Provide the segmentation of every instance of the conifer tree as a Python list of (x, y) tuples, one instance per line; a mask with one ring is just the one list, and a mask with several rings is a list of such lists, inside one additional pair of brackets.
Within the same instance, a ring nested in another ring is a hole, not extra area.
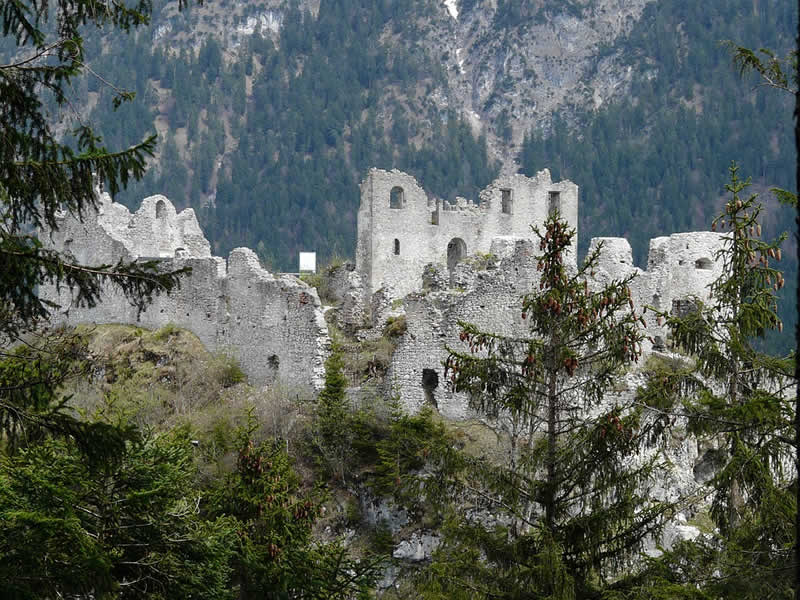
[(755, 195), (742, 196), (751, 182), (739, 179), (737, 166), (732, 163), (727, 191), (732, 195), (711, 227), (724, 233), (723, 246), (715, 258), (722, 267), (720, 275), (710, 286), (710, 301), (705, 304), (698, 302), (694, 311), (684, 317), (663, 313), (674, 347), (690, 355), (692, 363), (684, 369), (656, 372), (640, 396), (643, 401), (688, 419), (689, 429), (707, 447), (716, 448), (717, 471), (710, 483), (712, 491), (710, 514), (719, 535), (682, 546), (653, 566), (652, 576), (663, 583), (681, 584), (683, 597), (692, 597), (699, 589), (710, 597), (763, 598), (790, 598), (794, 590), (795, 530), (797, 472), (794, 466), (796, 439), (794, 435), (795, 396), (794, 356), (779, 358), (760, 352), (757, 343), (769, 329), (783, 329), (777, 314), (777, 291), (784, 286), (783, 274), (773, 265), (782, 258), (781, 246), (784, 236), (769, 242), (762, 240), (759, 218), (763, 208)]
[(347, 381), (343, 372), (343, 364), (342, 349), (338, 344), (334, 344), (331, 354), (325, 364), (325, 384), (318, 397), (317, 420), (318, 429), (315, 441), (325, 460), (329, 469), (338, 480), (344, 484), (352, 448), (353, 428), (346, 393)]
[(132, 599), (187, 598), (232, 599), (230, 566), (237, 538), (234, 519), (226, 515), (208, 519), (200, 511), (202, 492), (194, 485), (197, 474), (193, 448), (185, 430), (166, 435), (148, 435), (127, 446), (119, 462), (107, 462), (100, 468), (90, 465), (76, 447), (65, 440), (44, 440), (12, 456), (0, 453), (0, 597), (17, 599), (56, 598), (109, 598)]
[(247, 429), (240, 430), (238, 437), (238, 458), (236, 469), (217, 484), (211, 493), (211, 517), (229, 516), (234, 519), (238, 541), (234, 548), (232, 564), (233, 570), (232, 586), (238, 598), (260, 598), (279, 600), (290, 598), (317, 600), (362, 598), (373, 583), (377, 573), (378, 561), (354, 561), (341, 543), (316, 541), (312, 534), (313, 527), (323, 511), (324, 494), (320, 488), (305, 489), (293, 468), (284, 446), (278, 439), (256, 443), (252, 438), (256, 423), (249, 417)]
[[(147, 1), (102, 3), (86, 0), (58, 0), (54, 2), (28, 0), (4, 3), (0, 16), (3, 36), (15, 39), (17, 51), (0, 69), (0, 279), (0, 349), (16, 343), (22, 333), (35, 332), (56, 305), (38, 297), (38, 287), (47, 283), (71, 289), (79, 305), (94, 306), (100, 299), (104, 285), (109, 283), (121, 290), (140, 311), (157, 295), (175, 288), (185, 270), (164, 273), (155, 261), (108, 264), (81, 264), (66, 255), (44, 248), (36, 233), (37, 228), (56, 229), (58, 212), (65, 211), (80, 218), (96, 205), (95, 185), (100, 181), (113, 194), (133, 179), (142, 178), (147, 157), (153, 154), (155, 135), (132, 147), (116, 152), (109, 151), (88, 125), (81, 123), (71, 134), (61, 137), (50, 116), (50, 105), (62, 112), (70, 110), (69, 91), (74, 80), (88, 73), (97, 76), (86, 65), (81, 31), (85, 25), (108, 26), (126, 31), (148, 21), (151, 4)], [(5, 429), (34, 425), (39, 431), (78, 434), (79, 426), (42, 388), (41, 359), (53, 352), (0, 352), (6, 366), (0, 386), (0, 419)], [(134, 98), (132, 93), (115, 88), (114, 106)], [(60, 382), (53, 377), (59, 370), (47, 368), (47, 384), (54, 390)]]
[(457, 476), (451, 477), (461, 506), (449, 519), (445, 541), (427, 574), (424, 587), (428, 597), (557, 598), (594, 597), (611, 575), (618, 575), (647, 537), (658, 533), (666, 506), (645, 497), (645, 486), (657, 466), (654, 458), (631, 461), (652, 432), (653, 422), (644, 420), (641, 411), (615, 404), (605, 396), (612, 382), (642, 354), (641, 317), (634, 311), (628, 277), (592, 290), (587, 281), (600, 255), (598, 247), (577, 270), (568, 267), (566, 256), (576, 233), (556, 214), (547, 219), (544, 232), (535, 229), (541, 252), (537, 265), (541, 274), (539, 289), (522, 297), (521, 314), (530, 331), (525, 336), (508, 336), (482, 331), (473, 325), (462, 323), (461, 341), (469, 345), (469, 353), (450, 348), (445, 371), (454, 390), (468, 394), (471, 407), (489, 418), (508, 418), (513, 424), (511, 458), (504, 464), (464, 456)]

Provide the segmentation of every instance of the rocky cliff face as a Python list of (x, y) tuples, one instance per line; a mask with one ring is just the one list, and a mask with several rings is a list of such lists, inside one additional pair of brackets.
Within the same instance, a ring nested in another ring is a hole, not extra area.
[[(492, 153), (502, 160), (506, 172), (516, 172), (515, 158), (525, 133), (532, 128), (548, 129), (555, 111), (568, 120), (578, 110), (597, 107), (628, 92), (632, 74), (630, 58), (617, 51), (606, 51), (641, 18), (645, 5), (655, 0), (578, 0), (571, 2), (539, 0), (519, 6), (514, 1), (480, 0), (424, 0), (413, 20), (413, 30), (396, 32), (389, 23), (381, 35), (383, 41), (426, 56), (429, 67), (441, 67), (424, 78), (425, 94), (418, 89), (383, 89), (379, 100), (384, 118), (390, 121), (391, 105), (405, 105), (425, 130), (424, 121), (443, 116), (453, 109), (467, 117), (477, 133), (486, 133)], [(171, 48), (186, 46), (197, 49), (208, 35), (219, 38), (230, 61), (239, 60), (238, 49), (246, 38), (256, 32), (278, 44), (279, 34), (291, 10), (288, 0), (260, 0), (243, 3), (210, 2), (186, 14), (177, 12), (177, 2), (169, 2), (154, 15), (153, 42)], [(321, 0), (301, 0), (297, 5), (300, 14), (318, 17)], [(187, 33), (173, 34), (174, 23), (186, 19), (192, 24)]]
[[(532, 128), (547, 128), (555, 111), (562, 111), (567, 118), (577, 108), (597, 108), (610, 99), (627, 92), (631, 79), (631, 69), (621, 52), (607, 54), (601, 51), (626, 34), (641, 17), (645, 5), (654, 0), (583, 0), (579, 2), (561, 2), (539, 1), (515, 10), (507, 3), (490, 0), (475, 0), (441, 4), (436, 18), (425, 31), (424, 43), (429, 52), (440, 57), (447, 74), (447, 88), (441, 90), (440, 102), (442, 107), (455, 106), (468, 116), (477, 130), (488, 125), (491, 147), (502, 160), (506, 169), (514, 170), (513, 159), (525, 132)], [(462, 10), (452, 10), (453, 4)]]

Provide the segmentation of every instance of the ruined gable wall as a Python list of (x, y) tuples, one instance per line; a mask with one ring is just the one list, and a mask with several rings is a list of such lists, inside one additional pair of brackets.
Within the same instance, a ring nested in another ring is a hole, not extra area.
[(124, 218), (112, 221), (108, 218), (100, 220), (109, 233), (122, 239), (135, 255), (142, 257), (173, 257), (178, 252), (184, 252), (191, 256), (203, 258), (210, 257), (210, 246), (199, 226), (193, 209), (188, 208), (178, 214), (171, 202), (161, 194), (144, 199), (139, 209), (126, 222)]
[[(168, 295), (160, 296), (140, 315), (117, 290), (107, 288), (99, 305), (92, 309), (74, 306), (69, 290), (56, 291), (52, 286), (42, 287), (41, 295), (62, 305), (54, 320), (70, 323), (128, 323), (156, 329), (170, 323), (192, 331), (210, 349), (228, 352), (236, 358), (252, 383), (269, 383), (278, 378), (289, 384), (321, 386), (324, 379), (324, 361), (329, 351), (329, 338), (316, 291), (295, 277), (287, 275), (276, 276), (261, 268), (255, 254), (247, 248), (234, 249), (227, 260), (210, 256), (209, 247), (192, 212), (175, 213), (174, 207), (163, 196), (146, 199), (138, 212), (131, 216), (124, 207), (108, 202), (102, 203), (97, 214), (87, 215), (83, 223), (67, 215), (61, 218), (58, 231), (41, 237), (56, 249), (72, 248), (77, 259), (87, 264), (112, 263), (121, 258), (127, 260), (152, 257), (155, 247), (159, 254), (178, 257), (164, 259), (164, 269), (192, 266), (192, 274), (181, 279), (181, 288)], [(157, 202), (163, 202), (162, 213), (155, 219)], [(137, 238), (136, 231), (143, 233), (143, 239)]]
[(502, 235), (532, 239), (530, 224), (541, 225), (546, 218), (551, 202), (551, 194), (555, 194), (562, 213), (573, 227), (577, 227), (577, 186), (568, 181), (553, 183), (547, 170), (542, 171), (534, 178), (515, 175), (498, 179), (481, 192), (478, 206), (460, 197), (455, 205), (430, 197), (411, 176), (396, 170), (389, 172), (372, 168), (361, 186), (361, 203), (358, 216), (357, 267), (363, 278), (366, 297), (381, 288), (388, 288), (392, 297), (399, 298), (421, 287), (421, 275), (424, 264), (433, 263), (447, 266), (448, 272), (464, 256), (477, 253), (489, 253), (494, 238)]
[[(658, 310), (671, 312), (677, 308), (674, 303), (695, 298), (707, 303), (710, 293), (710, 284), (720, 276), (722, 265), (715, 261), (716, 254), (723, 248), (724, 235), (712, 232), (688, 232), (655, 238), (650, 241), (647, 271), (641, 270), (633, 265), (631, 247), (627, 240), (620, 238), (593, 238), (590, 244), (590, 253), (602, 243), (600, 259), (595, 270), (594, 285), (599, 286), (613, 279), (620, 279), (634, 273), (636, 277), (630, 286), (634, 303), (640, 311), (644, 306), (650, 306)], [(654, 312), (649, 311), (645, 316), (647, 335), (655, 340), (656, 349), (665, 343), (666, 327), (658, 325)], [(648, 341), (644, 347), (648, 350), (652, 347)]]

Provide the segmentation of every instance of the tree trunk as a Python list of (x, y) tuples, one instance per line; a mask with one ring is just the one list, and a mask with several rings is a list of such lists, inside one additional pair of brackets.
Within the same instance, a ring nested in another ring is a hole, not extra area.
[(553, 533), (555, 525), (556, 468), (556, 445), (557, 439), (556, 430), (557, 408), (557, 377), (555, 367), (549, 374), (547, 397), (547, 451), (546, 464), (547, 472), (545, 506), (545, 521), (548, 531)]

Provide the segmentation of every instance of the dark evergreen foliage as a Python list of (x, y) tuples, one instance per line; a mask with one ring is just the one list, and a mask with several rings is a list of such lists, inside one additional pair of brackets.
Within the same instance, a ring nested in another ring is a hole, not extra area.
[(200, 495), (194, 486), (193, 448), (185, 434), (147, 438), (127, 446), (121, 460), (92, 470), (72, 444), (52, 440), (35, 444), (15, 456), (0, 454), (0, 594), (5, 598), (25, 600), (45, 597), (146, 598), (234, 598), (229, 582), (229, 567), (236, 538), (232, 518), (207, 519), (199, 513)]
[[(86, 69), (82, 34), (87, 24), (125, 30), (148, 21), (150, 1), (99, 3), (88, 0), (44, 2), (5, 2), (0, 13), (4, 36), (14, 38), (18, 50), (9, 62), (0, 66), (0, 266), (0, 596), (14, 599), (70, 597), (115, 598), (244, 598), (252, 588), (269, 598), (350, 598), (370, 585), (374, 564), (351, 562), (341, 545), (313, 543), (309, 534), (319, 510), (306, 497), (295, 503), (299, 483), (283, 453), (268, 455), (281, 465), (269, 474), (261, 471), (260, 449), (245, 443), (236, 474), (229, 477), (221, 501), (205, 507), (195, 461), (195, 447), (185, 430), (166, 435), (144, 434), (126, 422), (78, 414), (61, 387), (69, 378), (90, 378), (97, 368), (82, 337), (72, 331), (44, 331), (41, 322), (55, 306), (37, 298), (37, 287), (46, 283), (71, 289), (81, 305), (94, 306), (105, 283), (115, 284), (140, 310), (157, 294), (174, 289), (185, 270), (163, 273), (155, 261), (106, 265), (79, 265), (73, 257), (44, 249), (32, 228), (56, 228), (59, 210), (80, 217), (95, 207), (97, 183), (117, 194), (130, 180), (143, 177), (146, 158), (153, 154), (154, 136), (119, 152), (108, 152), (90, 128), (82, 124), (71, 137), (58, 134), (47, 109), (67, 106), (66, 90)], [(203, 72), (214, 78), (222, 67), (219, 47), (209, 41), (200, 52)], [(138, 68), (126, 78), (147, 95), (147, 80)], [(263, 495), (271, 490), (281, 501), (275, 512), (262, 510), (272, 502)], [(116, 109), (134, 93), (113, 88)], [(220, 131), (209, 128), (210, 143), (220, 143)]]
[[(166, 112), (169, 128), (156, 169), (138, 186), (115, 198), (132, 206), (148, 193), (165, 193), (178, 204), (195, 206), (216, 252), (223, 254), (239, 244), (255, 248), (263, 241), (262, 260), (275, 267), (295, 271), (297, 250), (314, 248), (322, 258), (353, 254), (360, 181), (369, 167), (400, 168), (413, 173), (428, 190), (446, 199), (460, 195), (473, 198), (497, 173), (497, 166), (489, 162), (485, 138), (475, 137), (467, 123), (454, 116), (435, 114), (411, 115), (410, 100), (388, 107), (393, 118), (385, 129), (377, 104), (382, 87), (415, 88), (419, 81), (441, 80), (440, 66), (415, 49), (392, 46), (382, 39), (387, 29), (401, 34), (406, 41), (414, 40), (414, 10), (423, 12), (424, 2), (353, 3), (335, 0), (323, 2), (316, 18), (291, 7), (284, 18), (278, 46), (256, 33), (239, 51), (239, 61), (220, 65), (218, 43), (206, 40), (197, 57), (183, 50), (173, 55), (152, 48), (149, 33), (143, 33), (91, 60), (97, 72), (130, 73), (140, 97), (156, 84), (171, 91)], [(123, 143), (152, 128), (154, 116), (136, 115), (122, 119), (99, 104), (91, 118)], [(185, 127), (188, 145), (182, 154), (173, 143), (179, 129)], [(419, 115), (432, 125), (430, 131), (420, 132)], [(245, 76), (252, 75), (252, 93), (245, 93)], [(221, 114), (225, 115), (230, 131), (223, 130)]]
[(351, 559), (346, 549), (338, 542), (327, 543), (317, 542), (312, 538), (312, 529), (321, 512), (324, 495), (321, 489), (304, 490), (297, 475), (291, 467), (288, 456), (280, 440), (255, 443), (247, 431), (241, 431), (238, 443), (238, 457), (235, 471), (219, 481), (212, 493), (209, 511), (212, 516), (231, 516), (234, 520), (238, 541), (234, 548), (232, 565), (234, 573), (232, 580), (237, 598), (255, 597), (278, 600), (293, 598), (312, 600), (347, 600), (367, 591), (373, 585), (379, 561), (367, 560), (358, 562)]
[[(115, 3), (99, 9), (94, 3), (61, 1), (51, 5), (46, 2), (15, 2), (4, 4), (1, 19), (4, 37), (14, 39), (16, 52), (0, 69), (0, 200), (0, 347), (5, 348), (21, 341), (21, 334), (26, 334), (25, 346), (15, 351), (0, 350), (0, 420), (10, 449), (37, 441), (46, 433), (74, 439), (90, 458), (105, 452), (113, 457), (120, 452), (131, 431), (81, 422), (66, 410), (66, 399), (58, 399), (57, 386), (75, 370), (66, 362), (86, 352), (79, 338), (67, 334), (54, 338), (33, 335), (55, 306), (39, 298), (38, 286), (49, 284), (70, 289), (79, 305), (92, 306), (98, 302), (103, 284), (114, 284), (140, 311), (156, 295), (174, 289), (185, 270), (164, 273), (155, 262), (84, 265), (76, 262), (73, 257), (44, 249), (33, 228), (55, 229), (59, 210), (79, 217), (96, 205), (95, 185), (102, 182), (114, 193), (143, 175), (146, 157), (153, 153), (154, 137), (117, 152), (110, 152), (85, 123), (64, 140), (57, 134), (45, 102), (65, 109), (69, 87), (86, 69), (81, 29), (87, 25), (116, 27), (125, 31), (147, 22), (149, 3)], [(114, 107), (132, 98), (132, 93), (114, 88)]]
[[(76, 290), (79, 304), (92, 306), (98, 301), (101, 284), (111, 281), (140, 309), (155, 295), (177, 286), (179, 273), (161, 273), (155, 263), (103, 265), (78, 265), (74, 260), (43, 249), (36, 236), (26, 233), (31, 228), (55, 228), (57, 211), (66, 211), (80, 217), (95, 204), (95, 185), (102, 181), (113, 194), (126, 186), (130, 180), (143, 177), (146, 157), (152, 154), (155, 138), (151, 136), (120, 152), (109, 152), (89, 126), (82, 125), (73, 132), (71, 139), (63, 140), (56, 134), (44, 103), (48, 99), (59, 108), (68, 104), (67, 91), (72, 81), (86, 70), (81, 27), (87, 24), (109, 25), (125, 30), (148, 21), (147, 2), (129, 5), (119, 2), (97, 10), (92, 2), (62, 2), (52, 7), (47, 3), (12, 2), (5, 5), (2, 14), (2, 33), (15, 39), (18, 51), (10, 61), (0, 67), (0, 96), (3, 100), (0, 110), (0, 207), (0, 336), (14, 339), (21, 329), (46, 316), (53, 306), (37, 298), (36, 287), (47, 282)], [(132, 93), (114, 88), (114, 107), (132, 98)]]
[(461, 338), (470, 351), (450, 349), (445, 372), (454, 390), (467, 393), (471, 407), (494, 422), (508, 444), (507, 457), (501, 462), (464, 455), (460, 461), (449, 460), (451, 491), (458, 503), (445, 522), (445, 539), (422, 583), (426, 598), (479, 597), (506, 598), (596, 598), (629, 568), (629, 559), (637, 555), (645, 538), (656, 535), (670, 507), (646, 496), (645, 490), (659, 464), (655, 455), (648, 459), (643, 449), (657, 440), (660, 420), (633, 406), (608, 403), (607, 390), (625, 366), (639, 359), (641, 352), (641, 317), (634, 311), (627, 280), (614, 281), (592, 290), (586, 284), (599, 255), (596, 251), (577, 269), (569, 269), (565, 255), (576, 234), (557, 214), (549, 218), (543, 232), (534, 230), (540, 243), (540, 286), (523, 297), (521, 313), (531, 329), (528, 336), (503, 336), (463, 322)]
[(756, 195), (743, 196), (750, 182), (739, 179), (737, 166), (730, 167), (729, 198), (713, 226), (729, 234), (717, 258), (723, 265), (722, 274), (711, 284), (711, 299), (685, 317), (664, 314), (675, 347), (689, 353), (695, 364), (683, 369), (656, 372), (640, 395), (642, 401), (665, 413), (687, 418), (690, 430), (707, 447), (717, 449), (710, 514), (715, 527), (715, 534), (680, 546), (659, 562), (653, 563), (639, 591), (652, 587), (655, 580), (675, 591), (675, 597), (692, 597), (699, 592), (710, 598), (793, 598), (795, 565), (797, 560), (795, 530), (797, 471), (793, 462), (797, 453), (794, 425), (796, 382), (793, 378), (795, 357), (776, 358), (758, 351), (754, 342), (769, 330), (783, 327), (776, 311), (776, 293), (785, 280), (774, 264), (782, 259), (781, 239), (769, 242), (761, 240), (761, 208)]

